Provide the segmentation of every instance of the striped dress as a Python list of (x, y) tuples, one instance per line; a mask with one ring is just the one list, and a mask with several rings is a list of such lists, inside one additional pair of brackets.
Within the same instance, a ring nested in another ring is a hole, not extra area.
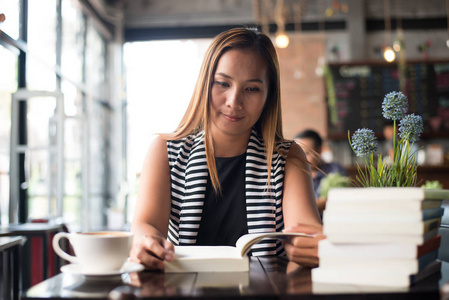
[[(167, 146), (171, 179), (171, 209), (168, 234), (168, 240), (175, 245), (195, 245), (201, 218), (208, 177), (208, 172), (204, 142), (204, 131), (181, 139), (167, 142)], [(278, 152), (273, 153), (270, 184), (267, 189), (266, 184), (268, 177), (263, 141), (253, 128), (247, 148), (245, 168), (245, 189), (248, 233), (271, 232), (282, 231), (284, 226), (283, 222), (282, 205), (284, 172), (286, 160)], [(277, 240), (267, 239), (252, 247), (252, 256), (286, 255), (281, 242)], [(291, 142), (278, 144), (278, 148), (289, 150)]]

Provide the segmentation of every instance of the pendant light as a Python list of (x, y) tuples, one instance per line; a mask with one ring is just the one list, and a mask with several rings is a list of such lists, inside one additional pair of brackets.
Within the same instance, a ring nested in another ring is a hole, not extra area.
[(390, 4), (389, 0), (384, 0), (384, 12), (385, 34), (385, 45), (383, 49), (383, 56), (384, 58), (387, 62), (391, 62), (395, 60), (396, 56), (395, 52), (391, 46), (391, 21), (390, 8)]

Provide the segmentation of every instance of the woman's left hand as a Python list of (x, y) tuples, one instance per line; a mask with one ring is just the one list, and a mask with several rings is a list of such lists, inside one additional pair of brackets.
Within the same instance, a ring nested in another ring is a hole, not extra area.
[(322, 233), (322, 224), (311, 225), (301, 224), (297, 224), (282, 231), (286, 232), (299, 232), (313, 235), (313, 237), (303, 237), (299, 236), (295, 237), (291, 237), (289, 240), (284, 242), (284, 247), (286, 251), (288, 257), (290, 261), (296, 262), (304, 267), (316, 267), (319, 265), (318, 250), (318, 242), (326, 237)]

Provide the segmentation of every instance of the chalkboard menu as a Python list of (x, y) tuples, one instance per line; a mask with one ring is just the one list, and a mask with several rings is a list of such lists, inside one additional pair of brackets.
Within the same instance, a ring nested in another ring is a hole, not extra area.
[(347, 130), (353, 132), (360, 128), (369, 128), (378, 133), (382, 133), (382, 128), (387, 121), (382, 115), (382, 104), (385, 94), (394, 91), (401, 91), (407, 96), (409, 103), (409, 113), (414, 113), (422, 116), (425, 128), (425, 133), (436, 135), (449, 132), (449, 61), (443, 62), (420, 62), (406, 63), (400, 73), (397, 64), (362, 63), (358, 64), (335, 64), (329, 65), (326, 81), (328, 106), (329, 111), (328, 116), (329, 125), (328, 132), (330, 138), (347, 136)]

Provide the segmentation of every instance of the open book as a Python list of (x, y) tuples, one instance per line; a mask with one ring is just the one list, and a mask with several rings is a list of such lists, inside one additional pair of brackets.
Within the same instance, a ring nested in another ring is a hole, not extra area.
[(165, 262), (165, 273), (194, 272), (245, 272), (249, 271), (249, 264), (248, 253), (253, 245), (266, 238), (285, 239), (296, 236), (313, 237), (313, 235), (290, 232), (286, 233), (282, 232), (271, 232), (267, 233), (254, 233), (241, 236), (237, 241), (235, 247), (231, 246), (175, 246), (175, 258), (170, 262)]

